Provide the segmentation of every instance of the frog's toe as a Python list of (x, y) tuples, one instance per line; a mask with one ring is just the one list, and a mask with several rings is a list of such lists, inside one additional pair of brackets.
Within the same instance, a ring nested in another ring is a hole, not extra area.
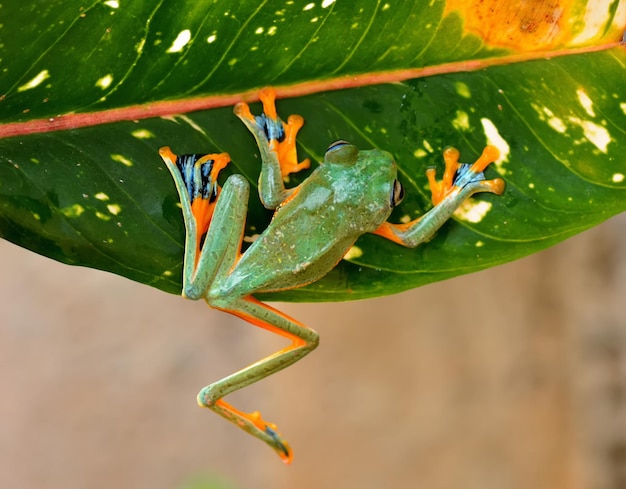
[(276, 94), (275, 90), (271, 87), (266, 87), (261, 89), (259, 93), (259, 99), (261, 100), (263, 107), (263, 111), (267, 117), (274, 120), (278, 119), (277, 111), (275, 105)]
[(244, 415), (260, 433), (258, 437), (263, 439), (266, 443), (274, 449), (274, 450), (286, 464), (290, 464), (293, 458), (293, 453), (288, 443), (278, 431), (277, 426), (272, 423), (266, 422), (258, 411), (257, 411)]
[(245, 122), (246, 120), (255, 123), (255, 116), (251, 112), (248, 104), (244, 102), (239, 102), (234, 106), (233, 111), (235, 115)]
[(269, 443), (274, 449), (283, 461), (286, 464), (290, 464), (293, 458), (293, 453), (289, 445), (285, 439), (276, 431), (276, 426), (272, 425), (266, 425), (264, 432), (270, 437), (271, 441)]

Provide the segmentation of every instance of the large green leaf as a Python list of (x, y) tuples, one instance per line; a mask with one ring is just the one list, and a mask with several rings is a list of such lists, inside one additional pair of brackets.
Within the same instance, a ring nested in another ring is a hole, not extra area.
[[(465, 162), (474, 159), (488, 141), (501, 147), (505, 156), (487, 175), (500, 175), (508, 182), (504, 196), (481, 195), (470, 209), (443, 228), (430, 243), (409, 251), (375, 236), (364, 236), (357, 244), (358, 251), (321, 281), (306, 288), (273, 296), (285, 300), (341, 300), (387, 294), (502, 263), (543, 249), (626, 209), (623, 191), (626, 186), (626, 52), (620, 44), (602, 45), (626, 22), (621, 4), (614, 2), (597, 30), (600, 34), (576, 51), (553, 48), (560, 57), (512, 63), (531, 54), (516, 54), (465, 32), (461, 13), (445, 9), (445, 2), (405, 2), (400, 5), (378, 2), (287, 2), (278, 7), (272, 2), (128, 2), (120, 1), (91, 2), (12, 2), (0, 9), (2, 51), (0, 149), (0, 234), (6, 239), (63, 262), (99, 268), (178, 294), (181, 286), (183, 223), (174, 186), (156, 151), (165, 144), (178, 153), (228, 151), (233, 160), (229, 171), (242, 173), (255, 185), (260, 163), (251, 137), (232, 113), (231, 104), (264, 85), (278, 86), (282, 95), (300, 95), (279, 101), (281, 114), (301, 113), (307, 122), (299, 140), (299, 154), (319, 160), (329, 143), (342, 137), (363, 148), (376, 147), (394, 152), (408, 196), (392, 218), (414, 218), (429, 208), (424, 168), (441, 164), (440, 151), (446, 145), (458, 146)], [(253, 197), (247, 235), (262, 229), (271, 217)]]

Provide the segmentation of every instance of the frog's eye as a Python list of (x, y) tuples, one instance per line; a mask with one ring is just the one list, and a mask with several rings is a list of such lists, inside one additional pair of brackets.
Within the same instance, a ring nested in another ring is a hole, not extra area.
[(346, 145), (352, 144), (347, 141), (343, 140), (338, 140), (334, 142), (327, 148), (326, 153), (333, 151), (342, 147)]
[(404, 194), (404, 190), (400, 182), (396, 179), (393, 183), (393, 186), (390, 198), (391, 207), (395, 207), (403, 200)]
[(358, 149), (350, 143), (344, 140), (338, 140), (329, 146), (325, 154), (325, 160), (334, 163), (339, 163), (350, 164), (356, 161), (358, 154)]

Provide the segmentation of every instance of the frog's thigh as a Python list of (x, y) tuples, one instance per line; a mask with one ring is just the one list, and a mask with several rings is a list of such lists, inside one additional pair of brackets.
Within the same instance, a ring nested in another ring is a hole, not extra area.
[(241, 246), (247, 213), (249, 194), (249, 183), (243, 176), (236, 174), (229, 177), (225, 183), (219, 196), (208, 231), (205, 238), (193, 277), (184, 284), (184, 295), (189, 298), (196, 299), (205, 297), (212, 284), (222, 278), (230, 271), (240, 255)]

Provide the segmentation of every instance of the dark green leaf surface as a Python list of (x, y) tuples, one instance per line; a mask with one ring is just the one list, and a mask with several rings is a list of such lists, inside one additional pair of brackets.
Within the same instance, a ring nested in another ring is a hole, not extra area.
[[(20, 28), (0, 28), (0, 44), (10, 64), (1, 74), (0, 79), (6, 98), (2, 103), (2, 117), (5, 122), (55, 116), (73, 111), (81, 112), (114, 108), (170, 99), (189, 98), (218, 93), (238, 93), (259, 87), (418, 67), (485, 57), (496, 52), (483, 47), (476, 37), (463, 37), (460, 18), (454, 15), (442, 18), (445, 2), (405, 2), (393, 7), (378, 1), (309, 3), (305, 2), (200, 2), (189, 0), (152, 2), (93, 2), (59, 1), (11, 2), (3, 7), (2, 15)], [(34, 88), (25, 89), (39, 74), (45, 79)]]
[[(344, 138), (364, 149), (377, 147), (394, 153), (408, 195), (392, 217), (397, 221), (419, 216), (430, 207), (424, 170), (434, 164), (442, 171), (441, 150), (449, 144), (460, 148), (463, 162), (474, 160), (487, 142), (495, 143), (506, 153), (503, 161), (489, 168), (488, 177), (502, 176), (508, 184), (504, 196), (479, 195), (473, 208), (478, 217), (466, 214), (447, 224), (431, 242), (410, 251), (376, 236), (365, 236), (356, 244), (361, 254), (343, 262), (324, 279), (303, 289), (271, 295), (280, 300), (342, 300), (387, 294), (499, 264), (543, 249), (624, 210), (626, 179), (626, 85), (624, 75), (626, 52), (620, 46), (606, 51), (494, 67), (469, 73), (458, 73), (323, 93), (278, 101), (281, 114), (301, 113), (307, 121), (299, 139), (299, 155), (319, 160), (330, 142)], [(459, 17), (442, 17), (443, 7), (408, 3), (389, 9), (379, 2), (337, 2), (324, 8), (287, 5), (281, 10), (265, 3), (243, 2), (235, 7), (174, 2), (120, 4), (96, 1), (90, 6), (67, 2), (9, 7), (24, 28), (11, 32), (19, 42), (0, 37), (7, 51), (20, 47), (0, 79), (6, 95), (0, 106), (3, 122), (11, 122), (211, 94), (247, 91), (257, 86), (295, 83), (485, 57), (500, 52), (483, 47), (476, 37), (463, 35)], [(176, 294), (181, 288), (183, 225), (175, 188), (156, 151), (167, 144), (177, 153), (229, 151), (233, 160), (228, 171), (244, 174), (255, 186), (260, 162), (252, 139), (229, 107), (164, 118), (154, 118), (0, 139), (0, 233), (4, 238), (60, 261), (107, 270)], [(253, 195), (246, 235), (262, 231), (270, 217)], [(193, 34), (181, 52), (170, 52), (178, 34), (187, 29)], [(45, 79), (32, 89), (28, 83), (43, 71)], [(26, 21), (36, 16), (38, 28)], [(294, 184), (306, 175), (291, 177)]]

